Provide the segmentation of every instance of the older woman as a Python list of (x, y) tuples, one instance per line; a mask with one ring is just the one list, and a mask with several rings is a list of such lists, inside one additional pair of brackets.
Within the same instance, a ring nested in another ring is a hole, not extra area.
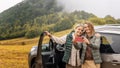
[(100, 68), (100, 63), (102, 62), (99, 49), (100, 47), (100, 34), (96, 33), (95, 32), (94, 27), (91, 22), (87, 21), (86, 21), (84, 25), (84, 29), (86, 33), (86, 34), (83, 40), (84, 40), (82, 51), (81, 61), (82, 63), (82, 68)]
[[(79, 43), (83, 42), (81, 36), (83, 32), (83, 25), (80, 24), (76, 26), (74, 30), (75, 31), (73, 31), (67, 35), (60, 37), (56, 37), (52, 35), (48, 32), (46, 30), (46, 34), (50, 37), (56, 42), (60, 44), (65, 44), (65, 52), (62, 60), (64, 60), (62, 61), (66, 63), (66, 68), (80, 68), (80, 64), (81, 66), (80, 61), (80, 52), (81, 44)], [(78, 42), (79, 44), (80, 45), (77, 44)]]

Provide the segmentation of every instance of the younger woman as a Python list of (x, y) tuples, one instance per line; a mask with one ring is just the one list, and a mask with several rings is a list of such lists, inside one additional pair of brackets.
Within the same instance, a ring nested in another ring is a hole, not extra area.
[(99, 49), (100, 49), (100, 34), (96, 33), (95, 34), (94, 26), (91, 24), (93, 23), (87, 22), (84, 24), (84, 27), (86, 34), (83, 40), (84, 40), (82, 51), (81, 61), (82, 63), (82, 68), (100, 68), (100, 63), (102, 62)]
[[(83, 42), (81, 36), (83, 32), (83, 25), (80, 24), (76, 26), (74, 30), (75, 31), (73, 31), (70, 33), (66, 35), (61, 37), (57, 37), (52, 35), (48, 32), (46, 30), (46, 34), (50, 37), (57, 43), (61, 44), (65, 44), (65, 50), (64, 55), (62, 61), (66, 63), (66, 68), (80, 68), (80, 64), (81, 66), (80, 61), (80, 52), (81, 44), (79, 43), (82, 43)], [(77, 44), (78, 42), (79, 44)]]

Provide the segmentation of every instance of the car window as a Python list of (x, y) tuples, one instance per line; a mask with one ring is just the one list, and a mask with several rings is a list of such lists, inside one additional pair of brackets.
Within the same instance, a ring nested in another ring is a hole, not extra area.
[(109, 34), (101, 33), (102, 37), (101, 38), (101, 43), (100, 52), (103, 53), (120, 53), (120, 40), (119, 42), (120, 38), (120, 35), (116, 34)]
[(43, 52), (48, 51), (50, 51), (49, 42), (50, 38), (47, 36), (46, 35), (43, 39), (42, 44), (42, 50)]
[(48, 36), (46, 36), (43, 38), (43, 42), (41, 43), (45, 44), (48, 44), (50, 39)]

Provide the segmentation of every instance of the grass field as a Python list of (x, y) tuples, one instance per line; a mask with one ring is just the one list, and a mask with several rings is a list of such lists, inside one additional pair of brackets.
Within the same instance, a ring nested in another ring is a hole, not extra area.
[[(19, 38), (15, 39), (7, 40), (0, 41), (0, 68), (28, 68), (28, 54), (30, 50), (32, 47), (32, 46), (37, 45), (39, 38), (37, 37), (38, 38), (29, 39), (23, 38)], [(53, 35), (58, 36), (60, 36), (65, 35), (65, 34), (70, 32), (70, 30), (67, 30), (59, 32), (53, 34)]]

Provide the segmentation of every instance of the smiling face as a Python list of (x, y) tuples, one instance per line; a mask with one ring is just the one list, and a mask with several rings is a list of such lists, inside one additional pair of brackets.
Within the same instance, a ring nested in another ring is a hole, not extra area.
[(84, 31), (85, 29), (86, 33), (90, 33), (91, 31), (88, 25), (89, 24), (84, 24)]
[(85, 23), (84, 25), (84, 29), (87, 34), (89, 34), (93, 35), (95, 33), (94, 26), (90, 23)]
[(75, 28), (75, 34), (76, 36), (80, 36), (83, 32), (83, 27), (81, 26), (79, 26)]

